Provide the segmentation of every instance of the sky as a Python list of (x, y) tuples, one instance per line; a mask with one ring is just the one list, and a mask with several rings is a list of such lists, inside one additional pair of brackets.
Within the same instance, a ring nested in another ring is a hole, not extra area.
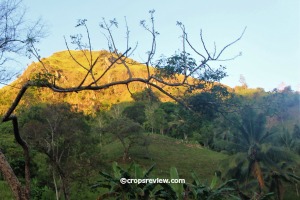
[[(191, 0), (117, 0), (113, 1), (103, 0), (87, 0), (83, 1), (65, 0), (22, 0), (27, 9), (27, 18), (32, 21), (42, 18), (47, 31), (47, 37), (41, 40), (39, 46), (41, 57), (47, 57), (58, 51), (66, 50), (64, 38), (77, 33), (83, 33), (81, 29), (75, 28), (78, 19), (86, 19), (89, 29), (94, 50), (107, 49), (107, 43), (99, 27), (99, 22), (104, 18), (108, 20), (116, 18), (119, 23), (119, 28), (112, 31), (121, 52), (126, 49), (125, 40), (126, 33), (124, 20), (126, 15), (127, 24), (130, 30), (130, 45), (134, 47), (137, 41), (138, 45), (133, 58), (139, 61), (146, 60), (146, 51), (150, 49), (151, 38), (139, 24), (140, 20), (145, 20), (149, 22), (149, 10), (155, 9), (155, 27), (160, 34), (157, 39), (157, 59), (161, 54), (169, 56), (182, 49), (181, 30), (176, 24), (178, 20), (184, 24), (191, 42), (197, 49), (201, 50), (201, 43), (199, 35), (201, 29), (207, 46), (212, 52), (214, 41), (219, 49), (238, 38), (246, 26), (246, 31), (241, 40), (233, 46), (225, 53), (223, 58), (230, 58), (242, 52), (241, 56), (232, 61), (223, 62), (216, 64), (226, 66), (228, 76), (220, 82), (233, 87), (240, 84), (240, 75), (244, 76), (248, 86), (252, 88), (259, 87), (269, 91), (281, 85), (290, 85), (292, 89), (300, 91), (300, 0)], [(25, 67), (32, 61), (23, 60)], [(195, 54), (195, 60), (201, 60)]]

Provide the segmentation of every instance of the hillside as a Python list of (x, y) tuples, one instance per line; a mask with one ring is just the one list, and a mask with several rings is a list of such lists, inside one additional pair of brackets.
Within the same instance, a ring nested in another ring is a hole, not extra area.
[[(134, 146), (130, 152), (131, 160), (138, 163), (148, 169), (154, 162), (156, 165), (154, 172), (157, 177), (162, 177), (169, 178), (169, 168), (176, 166), (179, 172), (180, 176), (187, 179), (191, 179), (191, 172), (196, 172), (202, 180), (209, 180), (213, 177), (216, 170), (220, 170), (220, 162), (228, 157), (228, 155), (207, 149), (196, 143), (186, 142), (166, 136), (155, 134), (145, 134), (149, 144), (147, 148), (144, 146)], [(104, 146), (102, 153), (110, 168), (110, 163), (114, 161), (122, 161), (123, 148), (120, 142), (116, 141), (111, 144)]]
[[(47, 58), (42, 58), (43, 65), (40, 63), (32, 63), (24, 72), (21, 76), (10, 85), (14, 87), (7, 86), (0, 89), (0, 113), (4, 113), (15, 97), (20, 87), (27, 81), (38, 76), (39, 73), (43, 73), (44, 67), (47, 68), (48, 72), (55, 76), (56, 80), (56, 84), (62, 87), (76, 87), (82, 80), (86, 73), (86, 70), (78, 64), (79, 63), (88, 67), (86, 58), (82, 52), (78, 51), (70, 51), (78, 63), (75, 62), (71, 57), (68, 51), (61, 51), (63, 52), (58, 52)], [(68, 102), (76, 109), (88, 113), (92, 113), (100, 109), (105, 109), (119, 102), (132, 101), (130, 92), (134, 93), (142, 91), (146, 88), (146, 84), (136, 82), (128, 85), (128, 89), (125, 85), (118, 85), (99, 91), (85, 91), (77, 93), (55, 93), (48, 89), (42, 88), (30, 88), (26, 93), (21, 102), (21, 105), (27, 105), (39, 102)], [(126, 69), (123, 65), (116, 63), (103, 77), (100, 82), (100, 84), (107, 83), (114, 81), (125, 80), (129, 77)], [(104, 50), (102, 51), (95, 51), (91, 53), (94, 58), (99, 57), (93, 69), (95, 76), (102, 74), (109, 65), (112, 54)], [(145, 78), (147, 74), (147, 70), (145, 66), (130, 59), (127, 59), (128, 66), (132, 72), (132, 77), (140, 77)], [(158, 93), (160, 99), (163, 101), (168, 101), (171, 99)], [(164, 88), (175, 95), (178, 89), (172, 88)], [(87, 78), (86, 82), (88, 82), (92, 78)]]

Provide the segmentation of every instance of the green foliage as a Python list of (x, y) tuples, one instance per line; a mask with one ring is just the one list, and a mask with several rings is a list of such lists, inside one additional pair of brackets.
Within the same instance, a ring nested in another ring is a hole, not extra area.
[[(93, 157), (98, 154), (97, 149), (97, 139), (90, 134), (90, 128), (85, 120), (85, 116), (81, 113), (73, 113), (69, 104), (61, 104), (53, 105), (47, 104), (45, 105), (36, 105), (26, 111), (25, 110), (21, 112), (21, 121), (20, 119), (21, 130), (24, 137), (36, 154), (33, 158), (33, 161), (37, 163), (37, 180), (34, 186), (35, 190), (33, 195), (37, 195), (36, 198), (39, 198), (45, 194), (50, 194), (55, 189), (64, 191), (65, 198), (68, 198), (68, 191), (72, 186), (70, 179), (74, 178), (81, 179), (81, 181), (87, 183), (89, 178), (87, 175), (89, 175), (100, 160), (91, 162)], [(85, 168), (85, 170), (81, 170), (81, 168)], [(48, 181), (52, 179), (52, 183)]]
[[(170, 184), (172, 188), (175, 192), (178, 199), (181, 199), (184, 193), (182, 192), (184, 192), (183, 183), (172, 183)], [(179, 180), (179, 176), (176, 168), (175, 167), (171, 167), (170, 170), (170, 178), (175, 180), (175, 179)]]
[(209, 123), (203, 123), (201, 127), (197, 133), (195, 131), (194, 135), (195, 134), (194, 136), (196, 140), (197, 141), (202, 145), (205, 147), (212, 147), (214, 138), (214, 134), (213, 129), (214, 129), (213, 124)]
[[(267, 178), (266, 174), (276, 171), (282, 174), (286, 173), (280, 169), (279, 164), (284, 161), (292, 166), (294, 161), (297, 160), (290, 151), (291, 145), (293, 144), (289, 134), (285, 133), (281, 139), (284, 142), (286, 149), (274, 145), (274, 137), (278, 135), (266, 129), (266, 124), (267, 122), (265, 113), (257, 111), (250, 106), (245, 106), (239, 111), (239, 115), (235, 115), (232, 122), (236, 129), (233, 133), (234, 134), (233, 141), (236, 145), (232, 146), (235, 148), (236, 154), (231, 157), (231, 161), (224, 164), (228, 171), (226, 173), (232, 175), (230, 176), (236, 178), (241, 182), (243, 182), (247, 185), (248, 180), (252, 177), (256, 179), (260, 189), (260, 194), (264, 190), (266, 186), (278, 196), (282, 199), (283, 193), (282, 189), (274, 191), (269, 184), (272, 179)], [(276, 180), (277, 188), (282, 183), (278, 180)], [(247, 191), (251, 188), (248, 184)], [(288, 181), (287, 177), (284, 181)], [(274, 184), (274, 180), (271, 184)], [(255, 191), (255, 188), (251, 189)]]
[(3, 199), (13, 199), (13, 196), (11, 191), (9, 187), (6, 182), (5, 182), (1, 180), (0, 181), (0, 198)]
[(151, 131), (151, 133), (155, 133), (154, 132), (156, 128), (156, 122), (155, 124), (156, 120), (155, 111), (158, 107), (158, 104), (152, 104), (148, 105), (145, 109), (145, 112), (146, 122), (144, 123), (145, 129)]
[(239, 141), (240, 144), (244, 144), (244, 146), (242, 147), (248, 148), (250, 148), (248, 147), (257, 143), (262, 143), (269, 139), (273, 134), (272, 132), (265, 132), (266, 118), (266, 116), (262, 113), (256, 113), (254, 109), (253, 108), (249, 106), (245, 106), (245, 107), (241, 109), (240, 116), (241, 121), (239, 125), (236, 126), (241, 134), (242, 138), (237, 138), (242, 140)]
[(146, 105), (145, 112), (146, 120), (144, 126), (146, 130), (152, 133), (158, 133), (163, 134), (177, 138), (184, 139), (186, 140), (187, 138), (192, 136), (192, 132), (194, 132), (200, 128), (204, 119), (199, 116), (198, 113), (196, 114), (177, 104), (169, 102), (162, 103), (155, 103)]
[[(96, 188), (107, 188), (108, 190), (101, 195), (98, 199), (105, 199), (113, 197), (115, 199), (203, 199), (212, 200), (235, 199), (239, 199), (236, 195), (237, 193), (233, 185), (234, 180), (230, 180), (223, 183), (216, 183), (220, 180), (215, 176), (209, 185), (202, 183), (195, 173), (192, 173), (193, 181), (192, 183), (166, 183), (168, 182), (160, 183), (130, 183), (121, 184), (119, 179), (147, 179), (151, 178), (150, 174), (155, 166), (153, 164), (148, 170), (144, 170), (138, 165), (133, 163), (126, 169), (119, 167), (115, 161), (112, 166), (113, 171), (112, 175), (101, 171), (100, 174), (103, 178), (91, 187)], [(176, 167), (170, 167), (170, 179), (165, 179), (163, 180), (180, 179)]]
[(134, 163), (130, 165), (129, 169), (124, 169), (118, 166), (118, 165), (115, 161), (112, 166), (113, 171), (113, 175), (104, 172), (100, 172), (100, 174), (103, 178), (102, 180), (97, 182), (92, 188), (107, 188), (108, 191), (101, 195), (98, 199), (105, 199), (113, 197), (115, 199), (148, 199), (151, 197), (153, 198), (152, 193), (154, 189), (157, 184), (147, 183), (130, 183), (132, 184), (126, 183), (120, 183), (120, 178), (133, 179), (144, 179), (149, 178), (149, 175), (153, 169), (154, 165), (147, 170), (143, 170), (140, 166)]
[(124, 149), (123, 155), (123, 159), (124, 161), (128, 159), (129, 157), (129, 152), (130, 148), (134, 145), (136, 145), (143, 140), (142, 131), (143, 130), (141, 126), (137, 123), (125, 117), (120, 117), (118, 118), (112, 119), (109, 124), (108, 124), (101, 130), (105, 133), (110, 133), (114, 135), (121, 143)]
[(234, 181), (234, 179), (219, 183), (220, 179), (216, 176), (214, 176), (210, 183), (202, 183), (196, 174), (194, 172), (192, 173), (193, 181), (191, 184), (187, 184), (188, 189), (189, 193), (189, 197), (192, 199), (209, 199), (213, 200), (234, 199), (240, 199), (236, 190), (234, 186), (235, 179)]
[(214, 99), (211, 93), (207, 93), (201, 93), (193, 96), (189, 98), (189, 103), (191, 107), (194, 111), (202, 114), (209, 118), (213, 118), (216, 113), (217, 109), (219, 105), (216, 104), (212, 102)]
[[(197, 63), (195, 59), (191, 57), (189, 53), (188, 53), (184, 51), (183, 52), (177, 53), (167, 58), (163, 57), (157, 61), (156, 67), (157, 71), (157, 76), (159, 77), (176, 79), (176, 75), (177, 77), (179, 73), (180, 74), (187, 76), (191, 74), (195, 75), (194, 79), (195, 78), (196, 78), (202, 81), (208, 81), (210, 82), (219, 81), (223, 78), (227, 76), (226, 75), (225, 71), (224, 73), (225, 67), (221, 66), (217, 69), (212, 69), (207, 65), (202, 63), (198, 64)], [(200, 84), (196, 86), (202, 86), (202, 84)], [(193, 89), (197, 89), (195, 88), (190, 88)]]
[(293, 133), (292, 137), (296, 139), (300, 140), (300, 129), (299, 125), (295, 124), (294, 126)]
[(145, 112), (145, 104), (140, 102), (139, 102), (134, 103), (134, 104), (127, 107), (123, 110), (123, 114), (128, 118), (131, 119), (136, 122), (142, 125), (146, 120)]
[(300, 176), (295, 175), (295, 170), (290, 163), (282, 162), (278, 165), (275, 165), (268, 175), (267, 178), (269, 181), (270, 182), (269, 191), (274, 193), (275, 194), (275, 198), (279, 200), (284, 199), (284, 193), (285, 191), (283, 182), (285, 182), (294, 183), (297, 187), (297, 183), (299, 183), (300, 181)]
[[(24, 169), (25, 163), (22, 150), (15, 141), (13, 134), (13, 128), (11, 123), (0, 123), (0, 146), (2, 153), (4, 153), (8, 162), (9, 162), (17, 177), (18, 176), (23, 182), (24, 174)], [(0, 173), (0, 175), (0, 181), (2, 178)]]
[[(169, 178), (170, 167), (176, 166), (180, 173), (180, 177), (188, 179), (190, 178), (190, 172), (192, 168), (200, 177), (205, 179), (209, 179), (213, 176), (213, 172), (220, 169), (219, 167), (221, 160), (227, 158), (227, 155), (209, 150), (209, 149), (202, 148), (199, 144), (195, 143), (188, 143), (166, 136), (155, 134), (144, 134), (144, 138), (145, 136), (149, 142), (148, 150), (149, 150), (147, 157), (145, 155), (145, 146), (135, 146), (131, 149), (130, 153), (132, 160), (144, 166), (149, 167), (154, 163), (157, 163), (153, 173), (156, 177)], [(122, 143), (116, 141), (107, 145), (103, 146), (102, 153), (107, 156), (105, 160), (107, 164), (113, 161), (120, 160), (123, 150)]]
[[(283, 121), (289, 120), (289, 117), (290, 119), (292, 113), (291, 109), (299, 108), (299, 100), (300, 96), (299, 92), (293, 92), (289, 86), (285, 88), (282, 91), (275, 89), (267, 96), (266, 96), (264, 100), (270, 104), (269, 109), (270, 107), (270, 113), (276, 116), (276, 118), (282, 122)], [(299, 121), (299, 109), (298, 109), (296, 114)]]
[(159, 133), (163, 135), (164, 133), (164, 131), (167, 127), (167, 123), (166, 119), (167, 115), (164, 111), (163, 109), (159, 108), (158, 108), (153, 112), (155, 113), (153, 113), (155, 117), (154, 116), (154, 120), (155, 128), (159, 130)]
[(3, 134), (11, 134), (13, 131), (13, 127), (11, 123), (0, 123), (0, 133)]
[(151, 103), (156, 103), (160, 102), (159, 97), (158, 99), (158, 94), (154, 93), (152, 89), (151, 91), (151, 88), (146, 88), (146, 89), (140, 92), (135, 92), (137, 93), (132, 94), (132, 99), (133, 97), (134, 101), (138, 102)]
[(191, 96), (187, 98), (188, 103), (192, 110), (204, 116), (202, 117), (205, 118), (209, 120), (211, 120), (216, 117), (217, 114), (222, 111), (222, 105), (224, 102), (225, 98), (227, 98), (228, 94), (227, 89), (219, 86), (215, 86), (208, 92), (202, 92)]
[(156, 66), (156, 67), (158, 70), (158, 76), (170, 78), (170, 77), (175, 78), (175, 75), (182, 74), (186, 74), (192, 71), (197, 67), (196, 60), (190, 57), (190, 54), (185, 52), (181, 52), (180, 54), (176, 54), (168, 58), (164, 58), (164, 57), (159, 60)]
[(55, 198), (55, 192), (48, 186), (47, 185), (41, 186), (40, 185), (39, 181), (36, 179), (32, 179), (31, 182), (31, 198), (35, 200), (39, 200), (41, 199), (46, 200), (50, 200)]

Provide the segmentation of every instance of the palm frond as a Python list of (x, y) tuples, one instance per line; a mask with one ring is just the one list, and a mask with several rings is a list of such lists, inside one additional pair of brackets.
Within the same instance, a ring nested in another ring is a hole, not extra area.
[(148, 178), (150, 173), (152, 172), (156, 164), (154, 163), (144, 174), (144, 178)]
[(255, 141), (259, 142), (260, 141), (262, 140), (260, 139), (266, 135), (268, 134), (264, 134), (265, 132), (266, 118), (264, 114), (260, 113), (261, 114), (256, 115), (254, 121), (253, 127), (254, 131), (254, 135)]
[(268, 142), (268, 140), (272, 138), (274, 135), (275, 131), (269, 131), (265, 133), (260, 138), (258, 141), (259, 143), (263, 143)]

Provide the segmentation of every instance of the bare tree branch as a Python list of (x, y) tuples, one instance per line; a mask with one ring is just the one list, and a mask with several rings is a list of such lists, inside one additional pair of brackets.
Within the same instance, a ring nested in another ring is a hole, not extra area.
[(147, 31), (151, 34), (152, 38), (151, 48), (149, 52), (146, 53), (148, 53), (148, 57), (146, 63), (147, 70), (148, 74), (148, 77), (150, 77), (150, 68), (151, 62), (155, 54), (156, 50), (156, 38), (159, 33), (155, 30), (154, 21), (154, 16), (155, 10), (151, 10), (149, 11), (150, 15), (151, 27), (150, 29), (146, 24), (146, 21), (144, 20), (140, 21), (140, 25)]
[(219, 53), (216, 58), (213, 59), (215, 60), (219, 59), (222, 54), (226, 49), (234, 44), (240, 40), (243, 36), (247, 28), (248, 27), (245, 27), (242, 33), (237, 39), (223, 47), (223, 48)]

